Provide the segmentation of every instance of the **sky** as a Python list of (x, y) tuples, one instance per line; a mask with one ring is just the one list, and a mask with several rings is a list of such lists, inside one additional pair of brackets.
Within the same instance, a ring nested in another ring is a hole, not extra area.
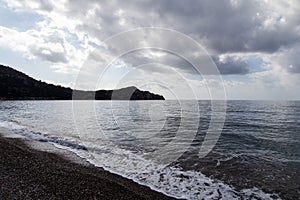
[(82, 0), (0, 0), (0, 64), (11, 66), (39, 80), (79, 89), (111, 89), (133, 85), (141, 89), (163, 94), (167, 99), (227, 99), (300, 100), (300, 94), (300, 0), (295, 0), (189, 0), (185, 1), (175, 0), (154, 1), (148, 0), (131, 0), (127, 1), (115, 0)]

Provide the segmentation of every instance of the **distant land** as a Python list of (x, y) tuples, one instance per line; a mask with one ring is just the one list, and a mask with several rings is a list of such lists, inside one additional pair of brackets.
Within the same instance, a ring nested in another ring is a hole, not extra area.
[(154, 94), (148, 91), (142, 91), (137, 88), (133, 86), (119, 89), (115, 90), (104, 90), (90, 91), (74, 90), (70, 88), (60, 86), (46, 83), (41, 81), (36, 80), (23, 73), (16, 70), (8, 66), (0, 65), (0, 100), (73, 100), (71, 99), (80, 100), (164, 100), (164, 97), (162, 95)]

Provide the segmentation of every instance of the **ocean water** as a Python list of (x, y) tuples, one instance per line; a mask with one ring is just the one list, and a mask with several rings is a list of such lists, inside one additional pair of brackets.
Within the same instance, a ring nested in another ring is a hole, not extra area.
[[(210, 101), (62, 101), (0, 101), (0, 126), (8, 128), (17, 134), (36, 140), (53, 144), (59, 148), (63, 148), (71, 151), (95, 165), (148, 186), (167, 195), (178, 198), (193, 199), (300, 199), (300, 101), (232, 101), (211, 103)], [(210, 139), (213, 149), (204, 157), (199, 157), (203, 144)], [(219, 106), (226, 108), (226, 112), (221, 112), (212, 105)], [(221, 134), (216, 134), (209, 138), (207, 136), (219, 130)], [(224, 124), (221, 116), (225, 116)], [(217, 116), (217, 120), (212, 120)]]

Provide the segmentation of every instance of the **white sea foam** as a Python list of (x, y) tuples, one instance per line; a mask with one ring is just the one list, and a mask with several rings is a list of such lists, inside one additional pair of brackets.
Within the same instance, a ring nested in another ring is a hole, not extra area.
[[(114, 148), (115, 146), (111, 144), (99, 143), (96, 144), (92, 141), (87, 141), (83, 144), (91, 151), (84, 150), (80, 148), (75, 148), (81, 144), (73, 144), (69, 142), (64, 142), (63, 138), (54, 138), (48, 137), (43, 134), (38, 134), (26, 129), (26, 127), (16, 122), (10, 121), (0, 121), (0, 126), (13, 130), (13, 132), (34, 140), (53, 143), (56, 147), (71, 151), (75, 153), (97, 167), (101, 167), (111, 172), (132, 180), (142, 185), (149, 186), (151, 189), (176, 198), (193, 199), (273, 199), (274, 195), (265, 193), (257, 188), (245, 189), (241, 191), (237, 191), (232, 187), (217, 180), (214, 180), (197, 171), (185, 171), (178, 167), (163, 167), (150, 160), (145, 159), (144, 155), (133, 153), (131, 151), (119, 148)], [(279, 197), (274, 196), (279, 200)]]
[(8, 121), (0, 120), (0, 127), (9, 128), (7, 129), (17, 130), (26, 128), (26, 127), (21, 125), (16, 122), (12, 121)]
[[(69, 149), (96, 166), (101, 167), (111, 172), (133, 180), (139, 184), (148, 186), (154, 190), (173, 197), (183, 199), (237, 199), (274, 199), (272, 194), (267, 194), (257, 188), (249, 189), (245, 189), (239, 192), (232, 187), (217, 180), (214, 180), (206, 176), (200, 172), (192, 171), (185, 171), (178, 167), (166, 167), (160, 166), (146, 159), (141, 155), (134, 154), (129, 151), (117, 148), (117, 150), (112, 147), (102, 148), (102, 153), (96, 153), (74, 149)], [(275, 195), (276, 199), (280, 199), (279, 197)]]

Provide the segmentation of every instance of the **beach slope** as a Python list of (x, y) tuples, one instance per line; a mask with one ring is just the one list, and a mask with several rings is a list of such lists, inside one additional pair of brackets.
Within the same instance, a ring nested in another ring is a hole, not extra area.
[(0, 178), (1, 182), (0, 199), (172, 199), (147, 187), (138, 184), (132, 181), (88, 164), (83, 164), (75, 163), (57, 154), (38, 150), (31, 148), (20, 138), (8, 138), (0, 136)]

